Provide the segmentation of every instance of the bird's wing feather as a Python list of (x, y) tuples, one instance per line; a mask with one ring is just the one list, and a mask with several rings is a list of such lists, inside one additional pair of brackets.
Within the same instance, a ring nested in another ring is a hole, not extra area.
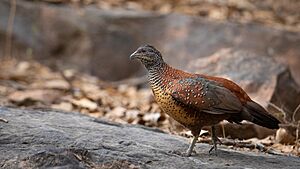
[(212, 81), (207, 80), (203, 78), (195, 77), (197, 78), (187, 78), (174, 81), (175, 84), (171, 89), (170, 93), (174, 100), (175, 100), (184, 107), (188, 107), (196, 109), (199, 111), (201, 111), (212, 114), (225, 114), (240, 113), (242, 110), (242, 105), (240, 101), (237, 96), (232, 93), (231, 91), (224, 87), (223, 87)]

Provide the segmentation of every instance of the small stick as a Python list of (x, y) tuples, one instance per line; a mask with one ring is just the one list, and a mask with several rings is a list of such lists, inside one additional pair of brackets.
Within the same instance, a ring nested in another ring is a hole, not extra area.
[(8, 123), (8, 120), (5, 119), (0, 117), (0, 121), (7, 123)]
[[(267, 154), (279, 155), (283, 155), (283, 153), (278, 152), (272, 149), (273, 148), (268, 148), (264, 145), (260, 143), (253, 143), (250, 141), (240, 141), (236, 142), (235, 140), (225, 139), (221, 139), (222, 141), (222, 145), (231, 146), (239, 148), (243, 148), (256, 149), (260, 150), (262, 152), (269, 153)], [(200, 141), (198, 142), (205, 143), (209, 143), (212, 141), (209, 139), (200, 139)]]
[(298, 141), (299, 137), (299, 132), (300, 124), (298, 120), (298, 123), (296, 131), (296, 138), (295, 142), (296, 146), (295, 146), (297, 154), (299, 154), (299, 139)]

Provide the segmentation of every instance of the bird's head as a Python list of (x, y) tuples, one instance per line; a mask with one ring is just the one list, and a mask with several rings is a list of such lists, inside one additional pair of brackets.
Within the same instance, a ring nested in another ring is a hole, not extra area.
[(163, 60), (160, 52), (152, 46), (150, 45), (145, 45), (140, 47), (134, 52), (130, 55), (130, 58), (131, 60), (136, 59), (140, 60), (147, 68), (158, 65), (165, 62)]

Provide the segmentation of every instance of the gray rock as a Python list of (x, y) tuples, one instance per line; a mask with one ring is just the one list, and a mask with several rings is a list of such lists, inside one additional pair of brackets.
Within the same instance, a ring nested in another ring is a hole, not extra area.
[(299, 167), (300, 159), (295, 157), (281, 156), (258, 153), (234, 151), (222, 146), (217, 155), (209, 155), (207, 151), (209, 150), (210, 146), (205, 144), (197, 144), (196, 147), (197, 154), (190, 157), (184, 157), (177, 155), (171, 151), (185, 151), (188, 145), (188, 140), (180, 137), (166, 134), (157, 129), (150, 128), (136, 125), (124, 125), (93, 118), (76, 113), (61, 112), (50, 110), (24, 110), (0, 107), (0, 116), (10, 121), (7, 123), (0, 123), (0, 164), (1, 168), (169, 168), (264, 168), (268, 169), (283, 168), (295, 169)]

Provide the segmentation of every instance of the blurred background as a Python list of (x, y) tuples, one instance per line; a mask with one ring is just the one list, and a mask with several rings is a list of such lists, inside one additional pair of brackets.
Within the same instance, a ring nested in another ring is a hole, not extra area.
[[(250, 142), (258, 142), (279, 152), (288, 154), (299, 155), (300, 87), (300, 1), (294, 0), (151, 0), (0, 0), (0, 105), (23, 108), (52, 108), (67, 111), (77, 111), (94, 117), (106, 119), (121, 123), (139, 124), (162, 129), (167, 132), (190, 138), (191, 134), (161, 111), (153, 99), (151, 91), (147, 85), (146, 72), (140, 63), (129, 61), (129, 55), (138, 47), (145, 44), (151, 44), (161, 51), (167, 63), (177, 68), (192, 72), (225, 77), (235, 81), (246, 90), (253, 99), (261, 104), (284, 123), (279, 130), (270, 130), (248, 123), (239, 125), (222, 122), (218, 129), (219, 136), (229, 139), (238, 139)], [(233, 147), (234, 149), (256, 150), (248, 147)], [(204, 134), (201, 141), (205, 142), (208, 135)]]

